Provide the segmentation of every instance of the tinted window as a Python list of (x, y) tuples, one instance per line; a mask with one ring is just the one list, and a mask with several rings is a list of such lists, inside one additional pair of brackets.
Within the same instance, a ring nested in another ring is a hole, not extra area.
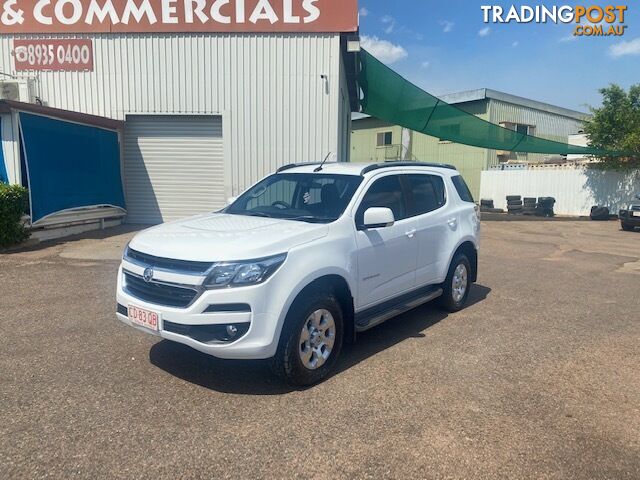
[(419, 215), (436, 210), (443, 206), (446, 201), (445, 187), (443, 179), (439, 176), (422, 174), (416, 174), (414, 175), (406, 175), (406, 177), (411, 195), (410, 216)]
[(400, 177), (396, 175), (392, 175), (376, 180), (366, 193), (358, 210), (356, 218), (358, 224), (362, 224), (365, 210), (374, 207), (383, 207), (390, 208), (393, 212), (396, 220), (407, 218), (406, 212), (405, 201), (401, 186)]
[(342, 214), (361, 182), (363, 177), (347, 175), (336, 175), (317, 173), (281, 173), (268, 177), (247, 191), (224, 211), (230, 214), (267, 217), (324, 223), (334, 221)]
[(474, 203), (473, 197), (466, 183), (462, 177), (458, 175), (453, 177), (452, 178), (453, 183), (461, 199), (466, 202)]

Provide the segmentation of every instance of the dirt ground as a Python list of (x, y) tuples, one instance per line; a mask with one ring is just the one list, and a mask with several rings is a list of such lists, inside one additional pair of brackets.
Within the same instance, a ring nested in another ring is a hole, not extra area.
[(127, 328), (115, 319), (115, 277), (122, 248), (133, 233), (122, 230), (108, 232), (111, 236), (87, 236), (25, 252), (0, 255), (0, 478), (310, 478), (640, 479), (640, 233), (622, 232), (616, 222), (484, 222), (479, 281), (472, 291), (470, 307), (449, 316), (426, 304), (362, 335), (358, 344), (346, 348), (337, 373), (320, 385), (304, 390), (292, 390), (271, 377), (264, 362), (222, 361)]

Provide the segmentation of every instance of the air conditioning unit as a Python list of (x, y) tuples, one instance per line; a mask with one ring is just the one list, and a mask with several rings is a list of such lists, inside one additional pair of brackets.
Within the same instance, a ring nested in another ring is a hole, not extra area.
[(28, 80), (4, 80), (0, 82), (0, 99), (3, 100), (19, 101), (20, 102), (31, 103), (35, 100), (32, 94), (31, 82)]

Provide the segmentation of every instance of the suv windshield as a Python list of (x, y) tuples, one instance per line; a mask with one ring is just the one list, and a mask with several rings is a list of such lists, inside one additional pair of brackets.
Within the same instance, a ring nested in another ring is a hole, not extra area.
[(317, 223), (328, 223), (336, 220), (341, 216), (362, 180), (361, 176), (324, 174), (316, 173), (285, 173), (276, 174), (266, 178), (243, 194), (231, 205), (225, 209), (224, 213), (239, 215), (258, 216), (303, 221)]

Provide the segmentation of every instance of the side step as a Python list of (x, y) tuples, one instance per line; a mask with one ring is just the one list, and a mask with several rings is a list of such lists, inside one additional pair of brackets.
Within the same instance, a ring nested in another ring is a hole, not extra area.
[(357, 332), (363, 332), (380, 324), (387, 320), (435, 299), (443, 294), (443, 289), (435, 286), (423, 287), (362, 311), (355, 314), (355, 326)]

